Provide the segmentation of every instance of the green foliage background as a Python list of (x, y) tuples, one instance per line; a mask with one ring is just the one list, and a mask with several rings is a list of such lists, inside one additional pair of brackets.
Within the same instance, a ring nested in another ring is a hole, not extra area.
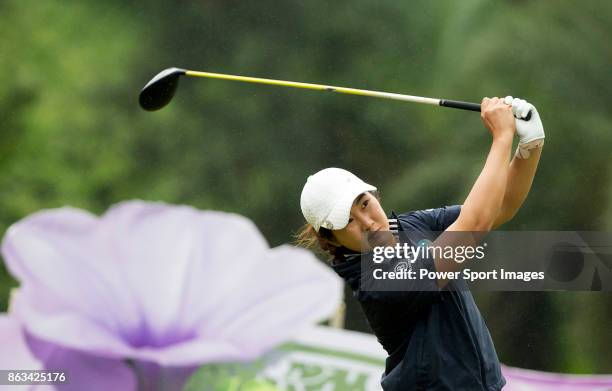
[[(461, 203), (483, 164), (489, 138), (477, 115), (458, 111), (347, 96), (219, 81), (184, 80), (174, 102), (162, 111), (148, 114), (137, 107), (137, 93), (153, 74), (169, 66), (475, 101), (484, 96), (524, 96), (537, 106), (547, 131), (546, 146), (533, 190), (521, 211), (504, 229), (539, 230), (610, 230), (612, 226), (612, 119), (609, 108), (612, 97), (611, 2), (562, 0), (551, 2), (473, 0), (415, 1), (270, 1), (97, 1), (3, 0), (0, 5), (0, 231), (34, 211), (70, 204), (100, 213), (115, 202), (136, 197), (241, 213), (252, 218), (273, 245), (288, 242), (302, 222), (298, 197), (306, 176), (329, 165), (350, 169), (381, 189), (385, 208), (402, 211)], [(612, 372), (612, 302), (609, 293), (490, 293), (476, 295), (503, 363), (544, 370), (582, 372)], [(353, 301), (348, 302), (348, 328), (369, 330)], [(5, 311), (12, 280), (0, 265), (0, 308)]]

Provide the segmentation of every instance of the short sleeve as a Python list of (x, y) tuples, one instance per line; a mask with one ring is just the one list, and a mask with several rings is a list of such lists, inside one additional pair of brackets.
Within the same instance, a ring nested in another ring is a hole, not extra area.
[(461, 210), (461, 205), (455, 205), (453, 206), (447, 206), (439, 208), (416, 211), (412, 213), (413, 216), (423, 221), (430, 231), (445, 231), (451, 224), (455, 222), (459, 215)]

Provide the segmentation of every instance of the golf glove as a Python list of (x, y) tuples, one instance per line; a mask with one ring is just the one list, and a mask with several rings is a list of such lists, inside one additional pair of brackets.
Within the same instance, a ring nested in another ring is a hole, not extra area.
[[(515, 122), (517, 135), (519, 136), (519, 144), (516, 153), (516, 157), (523, 159), (529, 158), (531, 149), (542, 147), (544, 143), (545, 136), (543, 126), (537, 110), (533, 105), (522, 99), (508, 96), (504, 98), (504, 103), (512, 106), (512, 111), (516, 119)], [(528, 120), (524, 120), (527, 116), (531, 111), (531, 116)]]

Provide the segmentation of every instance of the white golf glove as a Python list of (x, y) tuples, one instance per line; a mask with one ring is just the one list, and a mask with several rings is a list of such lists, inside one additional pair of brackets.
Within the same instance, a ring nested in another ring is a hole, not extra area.
[[(512, 106), (512, 110), (515, 117), (516, 132), (519, 137), (519, 144), (516, 153), (516, 157), (523, 159), (529, 158), (531, 149), (542, 147), (544, 143), (545, 134), (541, 120), (536, 109), (533, 105), (522, 99), (505, 96), (504, 103)], [(531, 113), (529, 120), (523, 120)]]

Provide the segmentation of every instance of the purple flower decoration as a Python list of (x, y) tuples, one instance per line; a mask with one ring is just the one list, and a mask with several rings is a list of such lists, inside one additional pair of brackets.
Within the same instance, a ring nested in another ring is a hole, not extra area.
[(22, 369), (37, 370), (43, 369), (40, 361), (33, 356), (29, 349), (21, 326), (17, 320), (5, 314), (0, 314), (0, 369), (5, 370), (18, 370)]
[(253, 223), (240, 215), (213, 211), (200, 211), (190, 207), (138, 201), (117, 204), (100, 217), (69, 207), (35, 213), (10, 227), (2, 243), (2, 253), (9, 270), (21, 284), (11, 301), (9, 314), (20, 324), (29, 349), (44, 368), (63, 369), (69, 372), (70, 384), (57, 388), (69, 390), (178, 390), (192, 371), (203, 363), (250, 360), (290, 338), (306, 326), (329, 317), (341, 299), (343, 283), (308, 251), (285, 245), (271, 249)]

